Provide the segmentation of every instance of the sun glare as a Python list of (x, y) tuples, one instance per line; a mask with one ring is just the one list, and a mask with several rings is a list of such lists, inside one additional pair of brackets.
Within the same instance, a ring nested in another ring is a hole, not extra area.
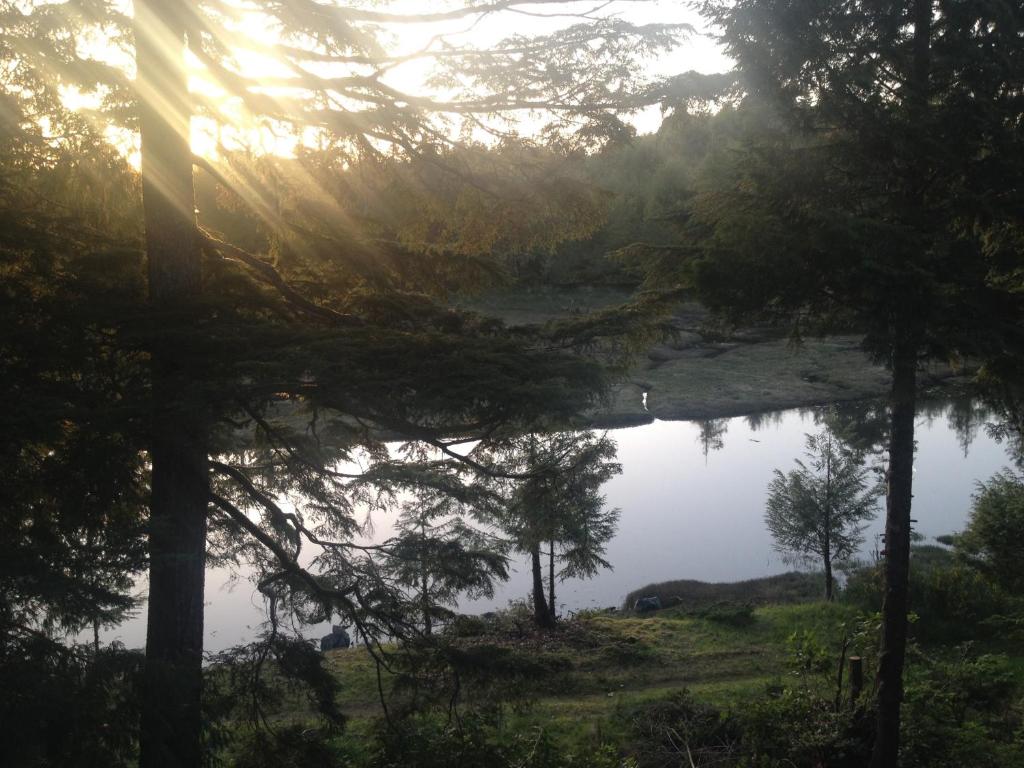
[[(253, 113), (224, 80), (242, 75), (251, 94), (278, 106), (283, 113), (311, 93), (298, 83), (304, 72), (323, 78), (371, 73), (366, 65), (317, 62), (315, 54), (297, 64), (280, 55), (282, 45), (314, 50), (308, 39), (285, 39), (276, 21), (243, 1), (225, 0), (205, 23), (204, 34), (209, 35), (228, 56), (222, 64), (205, 61), (190, 51), (184, 56), (195, 106), (188, 130), (194, 153), (213, 159), (225, 151), (246, 151), (292, 157), (300, 146), (315, 143), (321, 138), (316, 130), (298, 129)], [(433, 64), (431, 57), (422, 53), (438, 50), (442, 37), (446, 45), (487, 47), (512, 34), (528, 36), (548, 32), (564, 22), (546, 18), (496, 14), (457, 21), (397, 24), (376, 30), (377, 38), (389, 56), (409, 58), (377, 73), (382, 84), (413, 97), (428, 94), (444, 101), (456, 94), (428, 86)], [(78, 45), (86, 57), (117, 66), (130, 78), (135, 78), (131, 50), (99, 28), (83, 36)], [(85, 114), (98, 111), (102, 95), (65, 89), (64, 104)], [(695, 40), (698, 59), (686, 65), (706, 72), (724, 69), (721, 56), (708, 49), (709, 40)], [(641, 8), (628, 7), (621, 13), (640, 23), (659, 21), (671, 9), (650, 2)], [(331, 108), (352, 112), (367, 109), (367, 105), (328, 90), (319, 97)], [(122, 131), (111, 131), (111, 142), (137, 163), (138, 140)], [(656, 108), (636, 114), (631, 119), (641, 132), (656, 130), (662, 117)], [(421, 3), (393, 2), (379, 6), (393, 12), (423, 12)], [(517, 130), (528, 133), (543, 121), (536, 115), (523, 115)], [(439, 129), (454, 133), (463, 127), (457, 119)], [(489, 140), (484, 126), (476, 126), (472, 134), (482, 140)], [(654, 62), (651, 67), (661, 68), (666, 62)], [(683, 62), (671, 64), (678, 72)], [(161, 99), (158, 92), (148, 97)]]

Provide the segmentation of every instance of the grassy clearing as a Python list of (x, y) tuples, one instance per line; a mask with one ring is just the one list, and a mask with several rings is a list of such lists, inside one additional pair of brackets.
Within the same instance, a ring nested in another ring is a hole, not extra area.
[[(719, 722), (746, 722), (746, 737), (757, 738), (761, 726), (795, 750), (808, 735), (827, 737), (835, 692), (835, 672), (845, 633), (861, 624), (862, 615), (850, 604), (813, 601), (756, 606), (743, 624), (733, 623), (731, 614), (702, 613), (703, 609), (678, 606), (641, 616), (629, 613), (579, 615), (550, 633), (539, 633), (518, 621), (495, 621), (485, 633), (470, 622), (468, 633), (452, 639), (455, 653), (487, 662), (462, 676), (458, 726), (453, 726), (447, 711), (449, 687), (433, 708), (401, 721), (402, 745), (416, 765), (535, 765), (528, 761), (494, 762), (492, 751), (519, 744), (521, 758), (543, 745), (571, 758), (550, 765), (622, 766), (624, 757), (640, 756), (637, 764), (649, 768), (676, 763), (659, 762), (656, 713), (678, 712), (680, 701), (730, 714)], [(980, 701), (1005, 702), (1003, 675), (1009, 675), (1016, 690), (1024, 683), (1024, 659), (1014, 647), (978, 647), (972, 667), (960, 647), (947, 644), (913, 650), (908, 671), (908, 709), (917, 713), (910, 732), (926, 755), (934, 738), (953, 739), (960, 732), (948, 722), (971, 715), (977, 740), (964, 742), (970, 750), (980, 745), (997, 755), (1013, 738), (992, 736), (1002, 727), (971, 699), (965, 709), (946, 693), (961, 689)], [(338, 701), (349, 720), (345, 732), (332, 737), (332, 748), (351, 765), (373, 765), (390, 733), (382, 720), (375, 666), (364, 648), (327, 652), (328, 666), (343, 685)], [(299, 723), (299, 732), (314, 726), (312, 712), (291, 698), (274, 718), (276, 724)], [(386, 673), (382, 681), (390, 713), (400, 712), (404, 695)], [(492, 757), (448, 763), (452, 753), (472, 747)], [(945, 707), (931, 717), (936, 691), (943, 692)], [(1009, 653), (1009, 662), (978, 655), (997, 650)], [(1009, 708), (1006, 729), (1017, 727)], [(405, 756), (385, 765), (407, 765)], [(868, 671), (874, 665), (868, 648)], [(853, 646), (847, 653), (865, 652)]]
[[(593, 616), (577, 618), (550, 636), (474, 638), (466, 643), (501, 647), (549, 672), (537, 680), (517, 680), (518, 704), (514, 707), (516, 722), (576, 725), (586, 719), (585, 729), (606, 729), (622, 708), (658, 698), (687, 687), (705, 699), (723, 705), (765, 690), (765, 686), (789, 674), (787, 663), (787, 637), (801, 629), (834, 638), (837, 648), (841, 640), (840, 624), (853, 616), (850, 608), (835, 604), (813, 603), (798, 605), (770, 605), (755, 609), (752, 623), (741, 628), (687, 615), (681, 608), (668, 609), (649, 616)], [(364, 648), (328, 652), (330, 667), (342, 682), (341, 707), (355, 721), (380, 714), (374, 665)], [(489, 695), (470, 686), (464, 690), (465, 701), (480, 703)], [(390, 692), (391, 681), (385, 676), (385, 690)]]

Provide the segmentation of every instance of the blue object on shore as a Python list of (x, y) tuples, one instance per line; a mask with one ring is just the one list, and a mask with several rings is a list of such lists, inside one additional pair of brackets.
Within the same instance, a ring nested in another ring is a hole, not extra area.
[(339, 648), (348, 648), (351, 644), (351, 640), (348, 634), (344, 628), (340, 626), (332, 626), (332, 633), (321, 638), (320, 645), (321, 652)]

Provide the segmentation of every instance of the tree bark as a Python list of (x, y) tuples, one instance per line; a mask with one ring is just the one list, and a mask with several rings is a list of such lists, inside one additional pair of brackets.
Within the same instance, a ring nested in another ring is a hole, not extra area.
[(910, 551), (910, 530), (914, 449), (914, 420), (915, 416), (917, 349), (915, 344), (904, 343), (896, 347), (893, 365), (893, 384), (891, 400), (891, 429), (889, 455), (885, 549), (885, 592), (882, 610), (882, 639), (876, 680), (878, 691), (877, 728), (871, 763), (872, 768), (897, 768), (900, 739), (900, 708), (903, 695), (902, 681), (906, 650)]
[[(871, 759), (871, 768), (897, 768), (899, 757), (901, 711), (907, 630), (910, 557), (910, 536), (918, 342), (915, 329), (921, 318), (915, 314), (913, 298), (917, 277), (911, 274), (901, 292), (906, 299), (894, 317), (893, 375), (885, 550), (885, 592), (882, 610), (882, 637), (876, 681), (878, 691), (876, 736)], [(933, 0), (911, 0), (914, 25), (911, 71), (908, 80), (907, 111), (913, 131), (928, 131), (928, 104), (930, 85), (930, 45), (933, 17)], [(906, 188), (911, 217), (923, 214), (928, 173), (927, 157), (918, 151), (909, 166)]]
[(193, 303), (201, 293), (201, 267), (196, 234), (189, 126), (191, 112), (184, 63), (186, 25), (184, 4), (155, 0), (135, 1), (137, 85), (139, 97), (144, 217), (150, 302), (161, 335), (151, 346), (153, 414), (150, 448), (151, 486), (149, 541), (150, 564), (147, 639), (140, 737), (140, 768), (198, 768), (202, 762), (202, 722), (201, 715), (203, 612), (207, 505), (210, 491), (202, 400), (188, 348)]
[(825, 515), (823, 556), (825, 576), (825, 593), (826, 601), (831, 602), (833, 598), (833, 585), (831, 539), (830, 533), (832, 529), (832, 516), (833, 512), (831, 462), (833, 446), (831, 444), (831, 439), (827, 437), (826, 464), (826, 480), (824, 505)]
[(534, 618), (537, 625), (543, 628), (551, 628), (554, 623), (546, 601), (543, 581), (541, 555), (539, 541), (531, 546), (531, 554), (533, 581)]
[(825, 593), (826, 601), (831, 602), (833, 599), (833, 578), (831, 558), (831, 554), (827, 552), (824, 559), (825, 575)]
[(428, 636), (432, 634), (432, 625), (430, 607), (430, 599), (428, 573), (426, 564), (424, 564), (421, 575), (421, 609), (423, 614), (424, 628), (424, 633)]
[(548, 606), (550, 615), (553, 621), (557, 616), (555, 590), (555, 542), (550, 540), (549, 561), (548, 568), (549, 572), (548, 577)]

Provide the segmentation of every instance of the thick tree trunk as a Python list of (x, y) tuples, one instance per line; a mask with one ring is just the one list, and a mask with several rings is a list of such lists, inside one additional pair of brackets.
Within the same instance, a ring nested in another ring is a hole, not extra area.
[(551, 628), (554, 623), (545, 598), (540, 547), (539, 541), (531, 547), (531, 555), (533, 582), (534, 621), (542, 628)]
[(548, 572), (548, 606), (549, 612), (553, 620), (557, 618), (555, 590), (555, 541), (550, 541)]
[(191, 307), (201, 292), (201, 268), (196, 236), (189, 127), (190, 105), (184, 66), (185, 26), (183, 4), (154, 0), (135, 1), (137, 84), (139, 94), (144, 210), (150, 299), (156, 323), (163, 335), (151, 348), (154, 408), (150, 454), (152, 472), (149, 543), (150, 563), (147, 639), (140, 739), (140, 768), (197, 768), (202, 764), (201, 715), (203, 612), (207, 505), (209, 494), (205, 425), (188, 348)]
[(900, 708), (903, 695), (902, 680), (906, 650), (910, 551), (910, 542), (917, 352), (916, 345), (905, 343), (897, 348), (894, 356), (886, 522), (885, 545), (885, 593), (882, 611), (882, 640), (877, 673), (878, 700), (876, 737), (871, 762), (872, 768), (897, 768), (900, 734)]

